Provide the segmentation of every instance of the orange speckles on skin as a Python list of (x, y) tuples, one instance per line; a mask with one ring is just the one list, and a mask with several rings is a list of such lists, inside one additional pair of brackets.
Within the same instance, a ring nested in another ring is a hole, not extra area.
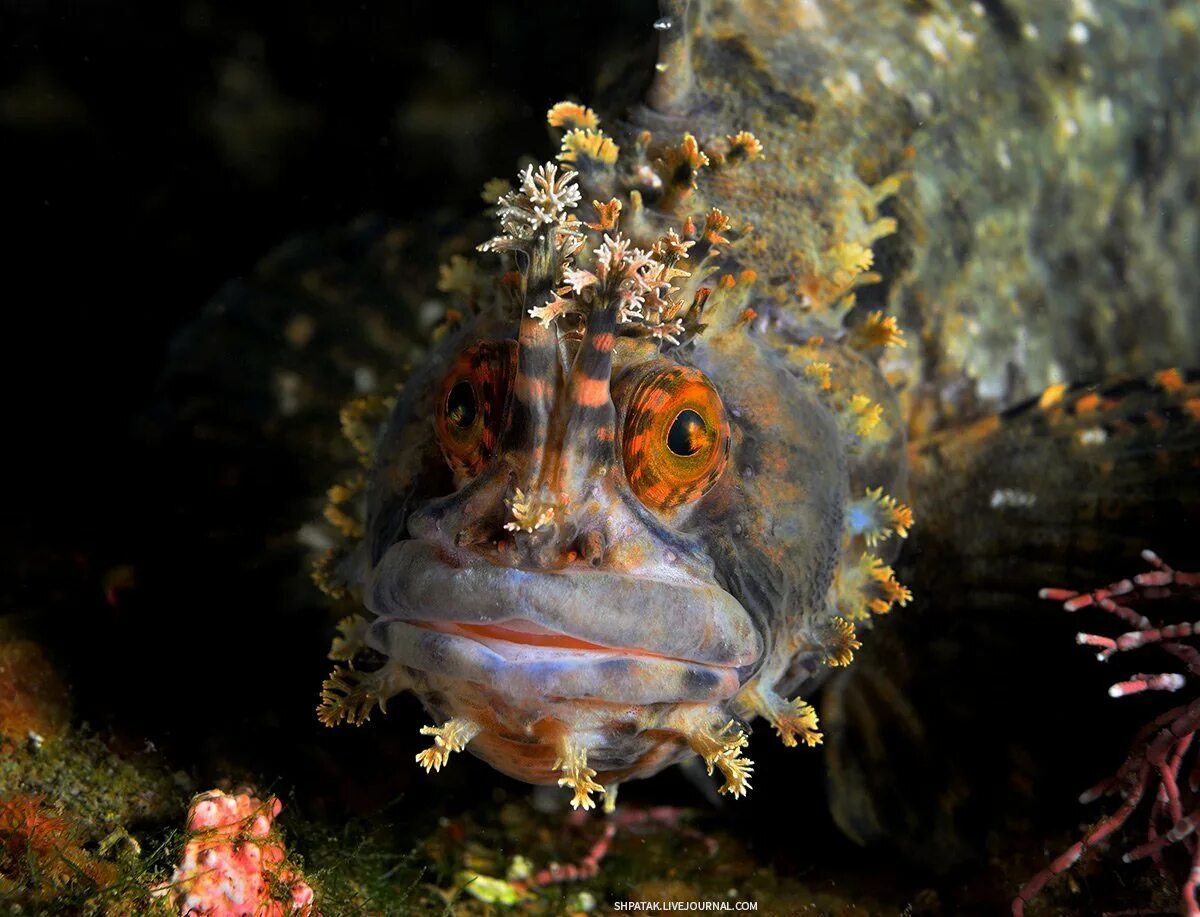
[(1048, 409), (1060, 403), (1062, 400), (1067, 387), (1065, 383), (1058, 383), (1047, 387), (1040, 396), (1038, 404), (1043, 410)]
[(1184, 387), (1184, 382), (1181, 375), (1177, 369), (1173, 368), (1157, 372), (1154, 377), (1155, 382), (1166, 391), (1174, 393), (1182, 391)]
[(602, 333), (594, 336), (591, 340), (591, 346), (596, 350), (605, 353), (611, 352), (615, 345), (615, 336), (611, 333)]
[(645, 409), (656, 412), (664, 408), (671, 398), (671, 392), (664, 389), (656, 389), (646, 394)]
[(1101, 398), (1098, 394), (1093, 392), (1083, 396), (1076, 402), (1075, 409), (1076, 414), (1085, 414), (1094, 411), (1101, 406)]
[[(631, 436), (627, 436), (625, 440), (626, 449), (639, 454), (644, 448), (647, 440), (647, 433), (638, 433)], [(638, 476), (642, 473), (642, 467), (639, 465), (629, 470), (629, 477), (632, 478)]]
[(584, 379), (577, 380), (574, 393), (574, 399), (576, 403), (587, 407), (598, 407), (606, 403), (609, 399), (609, 379)]

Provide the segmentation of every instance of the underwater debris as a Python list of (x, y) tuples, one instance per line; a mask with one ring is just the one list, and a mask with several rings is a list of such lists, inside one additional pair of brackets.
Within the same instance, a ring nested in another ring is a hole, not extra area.
[(505, 879), (501, 879), (466, 870), (460, 871), (456, 878), (468, 894), (484, 902), (513, 905), (529, 898), (533, 892), (556, 885), (588, 880), (596, 877), (617, 833), (618, 821), (610, 820), (605, 825), (600, 837), (577, 863), (550, 862), (547, 866), (535, 872), (529, 858), (519, 854), (511, 859)]
[(168, 897), (181, 915), (207, 915), (211, 917), (281, 917), (286, 914), (314, 915), (314, 891), (297, 871), (286, 864), (285, 850), (273, 823), (283, 806), (275, 796), (262, 801), (245, 791), (231, 796), (217, 789), (195, 796), (189, 810), (187, 824), (189, 834), (180, 863), (170, 881), (152, 890), (155, 897)]
[[(1144, 799), (1152, 796), (1146, 842), (1123, 854), (1126, 863), (1148, 857), (1162, 869), (1164, 851), (1172, 847), (1182, 848), (1191, 859), (1191, 867), (1181, 889), (1182, 911), (1188, 917), (1200, 917), (1200, 839), (1194, 834), (1200, 822), (1200, 759), (1192, 749), (1200, 723), (1200, 698), (1168, 709), (1147, 723), (1136, 736), (1127, 757), (1116, 773), (1083, 793), (1079, 801), (1084, 804), (1109, 796), (1119, 796), (1121, 804), (1025, 884), (1011, 904), (1014, 917), (1022, 917), (1025, 906), (1054, 878), (1070, 869), (1085, 854), (1125, 826)], [(1064, 610), (1072, 613), (1092, 606), (1108, 613), (1129, 629), (1115, 637), (1082, 632), (1077, 635), (1078, 644), (1098, 648), (1097, 658), (1104, 662), (1116, 654), (1153, 646), (1182, 663), (1186, 672), (1139, 673), (1110, 687), (1109, 696), (1117, 698), (1154, 690), (1174, 692), (1185, 686), (1188, 677), (1200, 677), (1200, 650), (1179, 640), (1200, 635), (1200, 622), (1160, 625), (1130, 607), (1139, 602), (1183, 596), (1189, 603), (1200, 603), (1200, 574), (1175, 571), (1152, 551), (1142, 551), (1151, 570), (1087, 592), (1047, 587), (1038, 594), (1041, 598), (1061, 602)]]

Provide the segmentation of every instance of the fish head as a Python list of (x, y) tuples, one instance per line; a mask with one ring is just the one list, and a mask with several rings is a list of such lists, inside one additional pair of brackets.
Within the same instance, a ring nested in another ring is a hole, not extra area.
[(374, 618), (370, 643), (401, 669), (434, 717), (470, 721), (480, 729), (469, 748), (503, 772), (531, 782), (554, 782), (564, 737), (588, 750), (588, 763), (610, 782), (648, 774), (688, 754), (687, 733), (696, 716), (729, 720), (734, 697), (762, 668), (797, 619), (824, 607), (838, 551), (847, 491), (846, 460), (836, 417), (773, 343), (741, 324), (706, 332), (677, 347), (619, 335), (613, 317), (594, 314), (575, 324), (480, 315), (443, 340), (405, 386), (378, 450), (369, 499), (368, 544), (361, 593)]

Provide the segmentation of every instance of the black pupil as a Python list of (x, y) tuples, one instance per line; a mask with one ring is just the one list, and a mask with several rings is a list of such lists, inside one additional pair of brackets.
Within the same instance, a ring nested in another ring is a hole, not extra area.
[(468, 381), (464, 380), (454, 385), (447, 397), (446, 410), (446, 415), (449, 421), (459, 428), (465, 429), (470, 427), (476, 418), (477, 410), (474, 390)]
[(684, 410), (679, 413), (673, 422), (667, 437), (667, 445), (671, 452), (679, 456), (684, 457), (693, 455), (700, 450), (707, 438), (705, 424), (700, 415), (691, 410)]

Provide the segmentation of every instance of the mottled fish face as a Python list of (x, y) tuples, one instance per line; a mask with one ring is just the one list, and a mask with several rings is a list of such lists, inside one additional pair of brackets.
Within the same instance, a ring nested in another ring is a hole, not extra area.
[(836, 555), (846, 488), (844, 464), (835, 421), (777, 354), (743, 326), (707, 334), (665, 355), (653, 343), (616, 337), (603, 317), (571, 330), (522, 321), (519, 330), (482, 316), (443, 343), (405, 388), (380, 449), (369, 506), (369, 569), (364, 573), (364, 601), (377, 616), (369, 642), (399, 666), (434, 717), (472, 722), (480, 731), (469, 748), (501, 770), (531, 782), (551, 782), (564, 738), (588, 750), (588, 763), (609, 781), (646, 775), (685, 755), (692, 716), (728, 717), (731, 698), (763, 666), (786, 620), (825, 600)]

